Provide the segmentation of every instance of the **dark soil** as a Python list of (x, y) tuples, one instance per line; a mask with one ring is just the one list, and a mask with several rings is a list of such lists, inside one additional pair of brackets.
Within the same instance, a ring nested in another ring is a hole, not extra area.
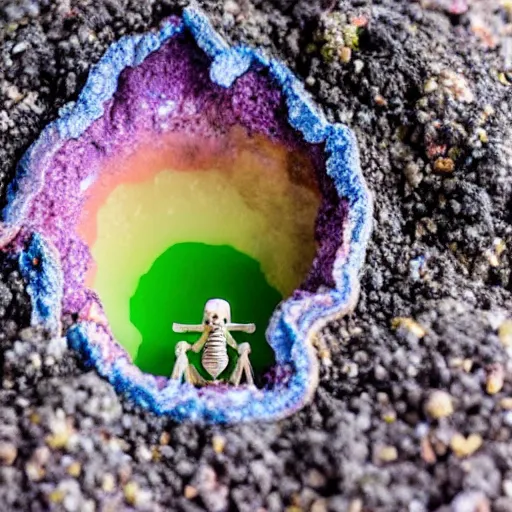
[[(137, 510), (312, 512), (440, 511), (467, 512), (512, 511), (512, 362), (506, 348), (512, 341), (506, 318), (512, 308), (510, 250), (512, 243), (512, 149), (511, 2), (496, 0), (474, 0), (466, 13), (457, 13), (464, 0), (410, 0), (292, 1), (211, 0), (203, 4), (218, 29), (229, 39), (263, 46), (289, 64), (302, 77), (331, 120), (345, 122), (355, 130), (361, 147), (363, 171), (375, 196), (375, 228), (362, 281), (361, 301), (352, 317), (327, 329), (321, 339), (331, 353), (332, 365), (323, 367), (320, 387), (312, 405), (281, 423), (209, 428), (173, 424), (132, 408), (93, 372), (86, 373), (62, 340), (48, 340), (44, 333), (28, 328), (29, 304), (14, 261), (3, 264), (0, 287), (1, 388), (0, 393), (0, 510), (41, 510), (92, 511)], [(124, 34), (145, 31), (186, 3), (167, 0), (0, 0), (0, 192), (3, 198), (17, 160), (64, 103), (75, 99), (91, 68), (110, 43)], [(346, 34), (350, 23), (362, 25), (358, 47), (338, 58), (341, 44), (332, 33)], [(436, 388), (446, 392), (431, 396)]]

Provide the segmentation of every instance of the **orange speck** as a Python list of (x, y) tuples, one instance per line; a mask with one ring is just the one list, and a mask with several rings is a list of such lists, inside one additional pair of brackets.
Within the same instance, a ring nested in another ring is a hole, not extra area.
[(360, 28), (366, 27), (369, 21), (367, 17), (363, 16), (357, 16), (359, 17), (355, 17), (352, 21), (352, 24), (357, 27)]

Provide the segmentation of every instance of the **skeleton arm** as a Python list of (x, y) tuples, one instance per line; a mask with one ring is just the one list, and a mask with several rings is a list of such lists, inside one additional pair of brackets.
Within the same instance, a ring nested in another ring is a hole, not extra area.
[(226, 328), (225, 331), (226, 341), (228, 345), (238, 351), (238, 345), (236, 341), (231, 334)]
[(191, 350), (196, 353), (200, 352), (205, 344), (207, 340), (210, 333), (210, 329), (205, 326), (205, 331), (204, 329), (203, 333), (199, 339), (192, 345)]
[(248, 333), (250, 334), (255, 332), (256, 328), (255, 324), (253, 323), (247, 324), (227, 323), (229, 324), (225, 325), (226, 330), (231, 331), (236, 331)]
[(202, 324), (196, 325), (192, 325), (173, 323), (173, 331), (180, 333), (189, 332), (202, 332), (201, 336), (190, 348), (193, 352), (197, 353), (201, 351), (203, 347), (207, 340), (211, 330), (210, 326)]
[(187, 324), (173, 323), (173, 331), (177, 333), (194, 332), (203, 332), (205, 328), (204, 324), (191, 325)]
[(236, 331), (248, 333), (254, 333), (256, 328), (255, 324), (240, 324), (228, 323), (225, 327), (226, 340), (229, 346), (230, 346), (236, 350), (238, 350), (238, 344), (229, 331)]

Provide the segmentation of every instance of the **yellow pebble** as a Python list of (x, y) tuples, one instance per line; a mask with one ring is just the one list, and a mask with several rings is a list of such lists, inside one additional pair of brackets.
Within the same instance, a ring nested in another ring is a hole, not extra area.
[(424, 337), (426, 333), (425, 329), (417, 322), (411, 318), (403, 317), (397, 317), (392, 319), (391, 326), (395, 329), (402, 327), (406, 329), (420, 339)]
[(103, 491), (109, 493), (113, 491), (115, 487), (115, 481), (114, 477), (111, 473), (107, 473), (103, 476), (102, 483), (102, 487)]
[(62, 432), (46, 436), (46, 443), (53, 449), (60, 449), (66, 446), (70, 436), (68, 432)]
[(500, 407), (503, 409), (508, 410), (512, 410), (512, 397), (505, 397), (500, 400)]
[(504, 383), (504, 371), (502, 365), (496, 364), (498, 365), (492, 365), (488, 370), (486, 381), (486, 390), (488, 394), (495, 394), (501, 391), (503, 387)]
[(350, 47), (345, 46), (340, 49), (339, 53), (339, 57), (341, 61), (342, 62), (346, 64), (346, 63), (350, 62), (352, 55), (352, 51)]
[(489, 138), (486, 131), (483, 129), (478, 129), (477, 132), (479, 139), (482, 143), (486, 144), (489, 142)]
[(170, 441), (170, 437), (171, 437), (169, 433), (164, 431), (161, 435), (160, 438), (160, 444), (163, 445), (168, 445)]
[(498, 79), (500, 82), (502, 84), (507, 86), (512, 85), (507, 79), (506, 75), (504, 72), (500, 72), (498, 75)]
[(433, 92), (438, 89), (438, 85), (437, 81), (433, 78), (429, 78), (424, 85), (424, 90), (425, 94), (429, 94)]
[(387, 410), (382, 414), (382, 418), (385, 422), (389, 424), (394, 422), (395, 420), (396, 422), (396, 412), (393, 410)]
[(506, 244), (504, 240), (500, 238), (495, 238), (493, 242), (494, 249), (497, 255), (500, 256), (506, 249)]
[(212, 439), (212, 444), (214, 451), (218, 454), (222, 453), (223, 452), (225, 447), (226, 441), (224, 437), (218, 435), (214, 435)]
[(29, 421), (33, 424), (36, 425), (40, 424), (41, 419), (39, 414), (35, 412), (32, 412), (29, 417)]
[(502, 344), (506, 347), (512, 347), (512, 320), (506, 319), (500, 326), (498, 330), (498, 336)]
[(485, 250), (485, 255), (491, 267), (495, 268), (499, 266), (499, 260), (497, 255), (493, 252), (489, 250), (487, 250), (486, 252)]
[(467, 457), (471, 455), (477, 451), (482, 445), (483, 441), (482, 437), (478, 434), (472, 434), (466, 438), (462, 434), (456, 433), (452, 438), (450, 444), (452, 451), (459, 457)]
[(190, 500), (195, 498), (198, 494), (198, 492), (196, 488), (190, 485), (186, 485), (184, 489), (184, 494), (185, 498)]
[(61, 490), (56, 489), (49, 494), (49, 499), (52, 503), (56, 503), (56, 504), (64, 502), (63, 501), (65, 496), (63, 491)]
[(438, 419), (449, 416), (453, 413), (453, 407), (452, 400), (451, 396), (447, 392), (440, 390), (434, 390), (430, 395), (425, 405), (425, 411), (431, 418)]
[(378, 452), (378, 459), (384, 462), (391, 462), (395, 461), (398, 457), (398, 453), (396, 448), (393, 446), (383, 446)]
[(127, 483), (124, 487), (124, 496), (127, 503), (131, 505), (135, 505), (137, 501), (137, 497), (139, 492), (139, 487), (137, 483), (133, 481)]
[(70, 464), (67, 468), (67, 473), (71, 476), (75, 478), (77, 478), (81, 473), (81, 465), (79, 462), (75, 461)]
[(158, 446), (152, 446), (151, 448), (152, 460), (155, 462), (159, 462), (161, 459), (161, 454), (160, 450)]
[(464, 371), (468, 374), (471, 370), (473, 366), (473, 361), (470, 359), (464, 359), (462, 366)]

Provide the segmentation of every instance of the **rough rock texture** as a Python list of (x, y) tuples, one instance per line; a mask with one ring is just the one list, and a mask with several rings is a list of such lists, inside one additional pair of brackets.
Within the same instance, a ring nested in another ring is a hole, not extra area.
[[(362, 282), (361, 300), (354, 316), (326, 330), (318, 341), (324, 355), (330, 353), (331, 365), (322, 368), (322, 380), (313, 405), (279, 424), (200, 429), (152, 417), (119, 399), (108, 384), (84, 369), (61, 340), (48, 340), (46, 334), (28, 328), (27, 297), (14, 263), (4, 269), (0, 291), (2, 387), (0, 394), (0, 501), (4, 510), (145, 510), (390, 511), (512, 511), (512, 365), (507, 349), (512, 343), (512, 323), (505, 321), (512, 305), (509, 250), (511, 246), (512, 98), (510, 60), (512, 9), (510, 1), (380, 1), (314, 2), (227, 0), (202, 4), (229, 39), (261, 45), (286, 61), (302, 77), (331, 120), (343, 120), (355, 130), (360, 143), (364, 173), (375, 195), (375, 229)], [(114, 38), (156, 25), (163, 16), (180, 11), (178, 1), (73, 0), (4, 2), (0, 5), (0, 180), (2, 194), (18, 159), (43, 126), (55, 116), (58, 108), (76, 96), (91, 66)]]

